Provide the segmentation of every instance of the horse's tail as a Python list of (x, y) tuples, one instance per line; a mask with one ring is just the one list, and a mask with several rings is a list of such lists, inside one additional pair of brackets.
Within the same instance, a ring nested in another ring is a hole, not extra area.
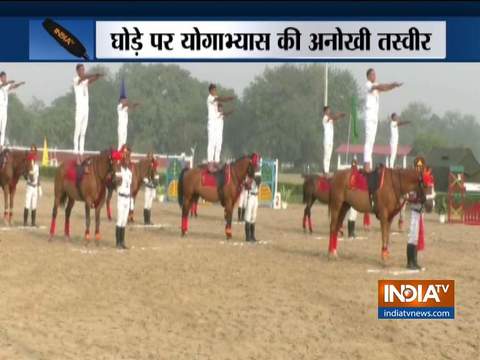
[(184, 206), (183, 205), (183, 189), (183, 181), (185, 172), (189, 169), (187, 168), (183, 168), (179, 176), (178, 183), (178, 202), (180, 207)]

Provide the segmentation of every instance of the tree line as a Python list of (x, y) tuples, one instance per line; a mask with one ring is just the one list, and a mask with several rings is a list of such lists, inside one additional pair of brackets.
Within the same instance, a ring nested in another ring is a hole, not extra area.
[[(129, 98), (140, 102), (141, 106), (129, 115), (128, 141), (136, 152), (152, 151), (169, 154), (187, 152), (195, 148), (196, 162), (206, 158), (207, 134), (207, 107), (208, 83), (192, 77), (190, 73), (176, 65), (156, 64), (125, 64), (114, 75), (100, 65), (89, 69), (93, 71), (105, 73), (105, 77), (90, 88), (90, 113), (86, 141), (86, 149), (101, 150), (117, 143), (117, 117), (116, 110), (121, 79), (125, 79)], [(324, 66), (320, 64), (297, 65), (287, 64), (267, 69), (253, 80), (241, 96), (217, 83), (220, 95), (234, 95), (237, 99), (225, 105), (225, 110), (235, 109), (233, 114), (226, 119), (224, 128), (223, 157), (233, 158), (245, 153), (256, 151), (267, 157), (274, 157), (297, 166), (321, 164), (323, 154), (323, 128), (321, 123), (324, 93)], [(45, 136), (48, 140), (49, 147), (72, 148), (75, 104), (73, 88), (47, 106), (37, 100), (25, 106), (14, 93), (10, 97), (7, 136), (11, 143), (23, 145), (34, 143), (41, 145)], [(409, 131), (401, 131), (400, 144), (413, 144), (417, 151), (423, 152), (437, 145), (456, 146), (461, 138), (461, 144), (472, 148), (476, 156), (480, 158), (480, 125), (472, 115), (464, 115), (457, 112), (448, 112), (440, 117), (423, 103), (411, 103), (401, 113), (401, 118), (412, 121)], [(353, 97), (357, 99), (357, 110), (359, 117), (359, 142), (363, 142), (362, 95), (359, 87), (351, 72), (344, 69), (334, 69), (329, 72), (329, 104), (333, 110), (347, 112), (347, 117), (335, 127), (335, 146), (346, 142)], [(388, 123), (382, 120), (377, 137), (377, 143), (388, 143), (389, 135)]]

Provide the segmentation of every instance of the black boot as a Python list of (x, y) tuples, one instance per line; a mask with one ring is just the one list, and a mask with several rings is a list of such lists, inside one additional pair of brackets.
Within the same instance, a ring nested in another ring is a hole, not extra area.
[(245, 238), (247, 242), (251, 241), (250, 224), (247, 222), (245, 222)]
[(126, 228), (124, 227), (119, 228), (121, 229), (120, 235), (121, 243), (121, 249), (127, 250), (128, 248), (125, 244), (125, 234)]
[(120, 235), (121, 237), (120, 232), (121, 228), (117, 226), (116, 227), (116, 234), (115, 232), (116, 240), (116, 248), (119, 249), (121, 248), (121, 240)]
[(255, 236), (255, 223), (250, 223), (250, 232), (251, 240), (252, 242), (256, 242), (257, 240)]
[(355, 230), (355, 221), (351, 221), (349, 220), (347, 224), (348, 226), (348, 237), (352, 239), (354, 239), (356, 237)]
[(36, 210), (32, 210), (31, 215), (31, 226), (34, 227), (36, 226)]
[(26, 208), (24, 208), (23, 221), (23, 226), (27, 226), (28, 218), (28, 214), (29, 210)]
[(417, 257), (418, 253), (418, 247), (417, 245), (413, 245), (413, 251), (412, 249), (413, 257), (413, 266), (418, 270), (422, 270), (423, 268), (418, 263)]
[(243, 207), (241, 213), (241, 221), (245, 221), (245, 215), (246, 209), (247, 208)]
[(149, 225), (148, 214), (148, 210), (144, 208), (143, 212), (144, 220), (144, 225)]
[(151, 220), (151, 209), (148, 209), (148, 215), (147, 213), (148, 217), (148, 223), (149, 225), (153, 225), (152, 221)]
[(407, 269), (411, 269), (412, 270), (417, 269), (414, 263), (414, 259), (415, 245), (408, 243), (407, 246)]

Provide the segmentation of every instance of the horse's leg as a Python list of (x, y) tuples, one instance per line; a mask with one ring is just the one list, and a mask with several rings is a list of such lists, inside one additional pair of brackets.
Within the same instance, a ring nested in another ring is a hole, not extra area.
[(107, 211), (107, 217), (110, 222), (112, 219), (111, 202), (112, 197), (113, 193), (113, 188), (112, 190), (109, 186), (107, 189), (106, 205)]
[(347, 203), (341, 202), (338, 200), (334, 200), (331, 204), (330, 211), (330, 215), (331, 219), (330, 224), (330, 229), (329, 252), (329, 256), (335, 258), (337, 257), (338, 235), (339, 231), (341, 227), (346, 214), (350, 206)]
[(89, 245), (88, 244), (90, 240), (90, 204), (87, 203), (89, 202), (85, 202), (85, 218), (86, 224), (85, 222), (86, 227), (85, 232), (85, 245)]
[(233, 206), (233, 202), (231, 201), (227, 201), (225, 205), (225, 219), (226, 223), (225, 228), (225, 233), (227, 240), (232, 238), (232, 222)]
[(389, 256), (389, 240), (391, 225), (391, 221), (388, 220), (388, 216), (382, 216), (380, 219), (381, 224), (382, 240), (382, 249), (381, 256), (383, 262), (385, 266)]
[(100, 232), (100, 216), (102, 205), (101, 207), (100, 205), (95, 208), (95, 242), (98, 247), (100, 244), (101, 237)]
[(54, 199), (54, 203), (53, 205), (51, 223), (50, 230), (49, 241), (52, 241), (54, 234), (55, 236), (56, 228), (56, 219), (58, 211), (58, 207), (60, 206), (61, 199), (60, 201), (62, 195), (61, 194), (59, 195), (56, 194)]
[(8, 223), (8, 200), (9, 198), (8, 185), (6, 185), (3, 187), (4, 197), (4, 221), (7, 226)]
[(184, 236), (187, 234), (189, 225), (189, 215), (190, 207), (192, 202), (192, 198), (185, 195), (184, 196), (182, 208), (181, 230), (182, 236)]
[(69, 197), (67, 205), (65, 209), (65, 223), (64, 230), (65, 240), (70, 240), (70, 218), (72, 209), (74, 205), (75, 201), (74, 199)]
[(15, 198), (16, 187), (12, 186), (9, 187), (10, 192), (9, 201), (9, 212), (8, 219), (8, 223), (10, 226), (12, 222), (13, 212), (14, 196)]
[(311, 209), (315, 201), (315, 199), (313, 196), (312, 199), (310, 201), (308, 208), (308, 212), (307, 216), (308, 220), (308, 225), (310, 234), (314, 233), (313, 232), (313, 229), (311, 217)]

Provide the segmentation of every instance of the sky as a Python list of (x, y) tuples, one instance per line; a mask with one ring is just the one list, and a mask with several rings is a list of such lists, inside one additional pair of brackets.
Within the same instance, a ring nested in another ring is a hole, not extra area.
[[(411, 102), (420, 101), (430, 106), (434, 112), (440, 115), (449, 110), (457, 110), (467, 114), (473, 114), (480, 122), (480, 106), (479, 108), (480, 82), (475, 79), (480, 72), (480, 64), (472, 63), (335, 63), (330, 66), (350, 70), (361, 87), (365, 82), (365, 73), (368, 67), (375, 67), (379, 83), (396, 81), (405, 83), (402, 87), (391, 92), (382, 94), (380, 100), (380, 116), (385, 117), (392, 112), (399, 112)], [(48, 104), (57, 97), (70, 90), (74, 73), (75, 63), (0, 63), (0, 70), (6, 71), (9, 78), (18, 81), (27, 81), (26, 85), (16, 90), (21, 100), (26, 103), (30, 103), (35, 97)], [(256, 76), (260, 76), (267, 67), (276, 67), (276, 63), (179, 63), (178, 65), (190, 71), (192, 75), (200, 80), (218, 83), (234, 89), (241, 96), (243, 91)], [(119, 63), (104, 64), (114, 73), (120, 67)]]

